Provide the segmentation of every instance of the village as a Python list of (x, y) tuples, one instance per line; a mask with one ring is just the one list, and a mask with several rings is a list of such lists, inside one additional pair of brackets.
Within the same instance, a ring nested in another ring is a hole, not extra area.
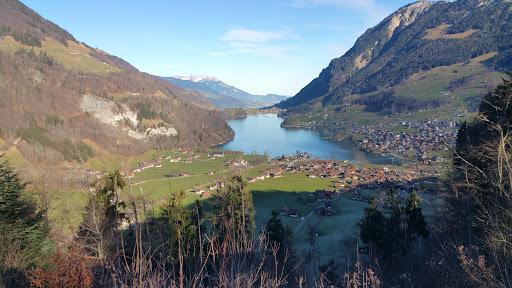
[[(348, 130), (353, 134), (357, 134), (361, 135), (355, 143), (359, 149), (371, 152), (390, 153), (398, 157), (411, 157), (422, 162), (442, 162), (444, 159), (431, 154), (438, 151), (449, 150), (455, 143), (457, 133), (456, 128), (460, 125), (456, 122), (450, 121), (439, 121), (434, 118), (423, 121), (401, 121), (392, 125), (396, 127), (399, 126), (405, 128), (405, 131), (397, 131), (389, 129), (379, 129), (375, 126), (354, 125)], [(410, 129), (415, 132), (406, 132)]]
[[(252, 183), (258, 181), (262, 181), (268, 178), (279, 178), (283, 177), (284, 173), (304, 173), (304, 177), (315, 178), (332, 179), (332, 185), (311, 192), (306, 201), (306, 205), (316, 206), (318, 201), (321, 205), (315, 208), (315, 212), (327, 216), (332, 216), (331, 202), (342, 194), (347, 193), (351, 194), (351, 200), (367, 202), (369, 199), (368, 192), (374, 191), (376, 193), (389, 189), (408, 193), (415, 191), (421, 193), (426, 191), (420, 184), (431, 184), (435, 185), (440, 184), (438, 173), (432, 170), (424, 170), (422, 166), (410, 167), (411, 168), (400, 167), (400, 169), (390, 169), (386, 166), (379, 168), (369, 168), (352, 163), (335, 160), (326, 160), (311, 158), (305, 152), (298, 155), (285, 156), (275, 160), (280, 162), (275, 167), (263, 169), (259, 175), (248, 178), (247, 181)], [(291, 217), (299, 217), (298, 209), (284, 206), (280, 211), (280, 215), (287, 215)], [(366, 195), (362, 195), (363, 189)]]
[[(309, 198), (305, 201), (307, 205), (314, 205), (318, 202), (326, 204), (323, 215), (331, 215), (332, 212), (328, 209), (329, 201), (344, 193), (350, 193), (353, 200), (362, 201), (368, 201), (369, 197), (360, 193), (360, 191), (381, 191), (390, 188), (406, 192), (417, 191), (420, 183), (439, 184), (439, 172), (431, 167), (422, 165), (396, 166), (389, 168), (385, 165), (374, 168), (360, 164), (337, 160), (331, 160), (312, 158), (308, 153), (297, 153), (296, 155), (280, 156), (273, 159), (263, 156), (258, 156), (266, 159), (265, 168), (259, 170), (261, 163), (249, 162), (243, 157), (250, 157), (239, 152), (234, 153), (230, 151), (193, 151), (189, 149), (178, 149), (165, 155), (156, 155), (152, 161), (140, 161), (136, 167), (120, 169), (120, 173), (129, 180), (130, 185), (140, 185), (146, 182), (146, 177), (135, 177), (140, 173), (152, 168), (150, 174), (161, 174), (177, 165), (181, 165), (173, 177), (178, 178), (208, 177), (202, 185), (194, 185), (185, 189), (190, 194), (195, 194), (204, 199), (211, 197), (219, 189), (223, 188), (225, 183), (222, 175), (232, 172), (239, 173), (257, 169), (256, 175), (245, 178), (248, 183), (253, 183), (269, 179), (285, 178), (292, 173), (296, 173), (307, 179), (328, 179), (332, 185), (312, 190)], [(108, 172), (87, 170), (92, 177), (100, 178)], [(207, 169), (204, 163), (217, 163), (222, 170)], [(295, 218), (294, 207), (285, 209), (287, 215)], [(195, 173), (186, 172), (186, 167), (196, 167)], [(198, 161), (203, 161), (191, 166), (184, 165)]]

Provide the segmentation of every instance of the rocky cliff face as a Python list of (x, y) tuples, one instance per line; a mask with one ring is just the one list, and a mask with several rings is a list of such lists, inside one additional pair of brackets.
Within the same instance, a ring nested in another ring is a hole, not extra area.
[(489, 61), (496, 69), (498, 59), (506, 60), (498, 62), (507, 63), (512, 51), (511, 3), (507, 0), (495, 1), (482, 1), (461, 0), (453, 2), (441, 2), (420, 1), (403, 7), (386, 18), (378, 25), (369, 29), (358, 39), (353, 47), (343, 56), (335, 59), (311, 82), (293, 97), (275, 106), (282, 108), (292, 108), (303, 104), (312, 105), (319, 103), (325, 105), (342, 105), (349, 96), (376, 92), (399, 84), (415, 73), (432, 69), (436, 67), (462, 63), (476, 57), (492, 52), (497, 52), (494, 60)]
[[(114, 154), (131, 155), (145, 152), (151, 149), (167, 149), (175, 147), (207, 146), (227, 141), (233, 136), (233, 132), (220, 112), (215, 111), (215, 106), (198, 92), (184, 90), (155, 76), (140, 72), (124, 60), (79, 42), (70, 34), (56, 25), (44, 19), (17, 0), (0, 0), (0, 96), (0, 137), (8, 143), (13, 143), (21, 136), (19, 147), (23, 157), (34, 163), (55, 163), (59, 160), (75, 161), (86, 161), (77, 147), (81, 147), (93, 157), (89, 144)], [(8, 144), (2, 148), (7, 151), (12, 146)], [(45, 159), (49, 155), (58, 160)]]

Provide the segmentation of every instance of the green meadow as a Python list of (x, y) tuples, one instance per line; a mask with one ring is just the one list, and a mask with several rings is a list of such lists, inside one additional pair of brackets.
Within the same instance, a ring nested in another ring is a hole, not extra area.
[[(268, 178), (248, 184), (248, 189), (252, 192), (254, 206), (256, 211), (255, 216), (256, 231), (260, 231), (271, 216), (272, 209), (279, 212), (284, 206), (298, 209), (300, 217), (279, 216), (285, 226), (287, 225), (292, 229), (297, 250), (309, 249), (309, 245), (305, 240), (310, 227), (314, 226), (318, 227), (319, 233), (317, 244), (321, 262), (326, 262), (332, 254), (327, 247), (332, 247), (342, 239), (343, 235), (352, 233), (363, 214), (366, 203), (350, 199), (353, 194), (343, 194), (332, 203), (333, 216), (325, 216), (314, 212), (314, 208), (324, 204), (318, 201), (315, 207), (306, 205), (306, 200), (311, 193), (318, 189), (323, 189), (328, 186), (333, 186), (338, 179), (309, 178), (305, 172), (297, 173), (283, 172), (281, 178)], [(130, 194), (137, 196), (143, 194), (149, 197), (149, 204), (157, 214), (161, 206), (172, 193), (183, 190), (187, 193), (183, 205), (190, 208), (196, 200), (202, 201), (206, 211), (212, 211), (215, 198), (216, 190), (211, 191), (211, 197), (205, 200), (193, 192), (197, 187), (206, 190), (209, 185), (228, 179), (231, 175), (241, 174), (244, 179), (259, 175), (262, 170), (275, 166), (263, 164), (251, 167), (229, 168), (226, 159), (238, 159), (242, 158), (251, 164), (262, 163), (266, 162), (266, 157), (255, 155), (242, 155), (237, 152), (225, 151), (225, 157), (219, 157), (215, 159), (209, 159), (206, 152), (195, 152), (187, 154), (179, 152), (155, 152), (123, 161), (127, 165), (134, 167), (141, 161), (148, 161), (167, 156), (174, 157), (178, 156), (182, 159), (176, 163), (161, 159), (162, 167), (155, 167), (146, 169), (126, 181), (131, 184), (123, 190), (121, 197), (126, 201)], [(85, 192), (70, 192), (54, 191), (50, 192), (56, 200), (53, 206), (50, 218), (57, 228), (67, 235), (71, 234), (73, 228), (77, 227), (81, 219), (81, 208), (85, 203), (87, 198)], [(190, 163), (184, 163), (183, 160), (197, 154), (201, 155)], [(107, 169), (96, 160), (92, 159), (93, 166), (100, 166)], [(365, 190), (362, 195), (374, 193)], [(189, 176), (179, 176), (186, 171)], [(212, 170), (213, 174), (207, 172)]]
[[(304, 173), (282, 173), (283, 177), (274, 179), (270, 178), (252, 183), (248, 186), (251, 191), (256, 212), (255, 219), (257, 232), (261, 230), (271, 216), (272, 209), (279, 212), (285, 205), (289, 208), (297, 208), (299, 212), (299, 218), (279, 215), (284, 226), (288, 225), (292, 230), (295, 244), (298, 251), (311, 248), (305, 240), (311, 226), (318, 226), (317, 248), (321, 263), (327, 262), (333, 254), (333, 250), (345, 235), (350, 234), (355, 230), (356, 224), (364, 214), (364, 209), (367, 203), (351, 199), (353, 194), (347, 193), (343, 194), (336, 200), (332, 202), (333, 215), (325, 216), (314, 212), (314, 208), (324, 204), (318, 201), (315, 207), (307, 205), (306, 201), (311, 192), (333, 185), (338, 178), (328, 179), (315, 178), (311, 179)], [(370, 195), (375, 192), (363, 191), (362, 195)], [(306, 218), (312, 212), (311, 216)]]

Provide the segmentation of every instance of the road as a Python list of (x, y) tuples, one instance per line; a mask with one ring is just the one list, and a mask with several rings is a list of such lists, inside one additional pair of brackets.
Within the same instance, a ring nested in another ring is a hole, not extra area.
[[(300, 229), (310, 217), (314, 212), (313, 210), (312, 212), (307, 215), (295, 229), (293, 232), (295, 233), (300, 230)], [(330, 202), (333, 202), (341, 197), (339, 196), (337, 197)], [(324, 206), (322, 203), (321, 205), (317, 206), (317, 208)]]

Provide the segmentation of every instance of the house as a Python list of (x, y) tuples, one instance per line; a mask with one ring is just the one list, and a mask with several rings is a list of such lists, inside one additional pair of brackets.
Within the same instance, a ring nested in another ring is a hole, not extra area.
[(332, 199), (337, 197), (338, 195), (338, 193), (334, 191), (326, 191), (325, 194), (325, 199)]
[(225, 156), (224, 152), (214, 152), (210, 155), (213, 157), (225, 157)]
[(292, 217), (296, 218), (299, 217), (298, 209), (294, 208), (290, 208), (289, 211), (289, 216)]
[(209, 171), (208, 170), (207, 175), (214, 175), (214, 171)]
[(201, 198), (204, 198), (205, 199), (210, 197), (210, 192), (209, 191), (205, 191), (201, 196)]
[(190, 175), (186, 172), (184, 172), (180, 174), (181, 177), (185, 177)]
[(201, 194), (205, 192), (203, 189), (198, 188), (196, 189), (195, 190), (196, 195), (197, 194)]
[(346, 185), (342, 182), (336, 182), (335, 184), (335, 188), (339, 189), (340, 188), (345, 186)]
[(169, 160), (170, 162), (175, 163), (179, 162), (181, 159), (182, 158), (178, 156), (176, 157), (175, 157)]
[(284, 206), (281, 210), (279, 214), (284, 216), (288, 215), (290, 209), (288, 207)]
[(149, 162), (139, 162), (139, 169), (140, 167), (143, 171), (144, 170), (148, 168), (154, 167), (155, 165), (156, 164), (152, 161), (147, 161)]
[(316, 201), (315, 197), (308, 197), (307, 201), (307, 205), (316, 205)]
[(313, 194), (313, 196), (317, 198), (317, 201), (324, 201), (325, 199), (325, 191), (323, 190), (316, 190)]

